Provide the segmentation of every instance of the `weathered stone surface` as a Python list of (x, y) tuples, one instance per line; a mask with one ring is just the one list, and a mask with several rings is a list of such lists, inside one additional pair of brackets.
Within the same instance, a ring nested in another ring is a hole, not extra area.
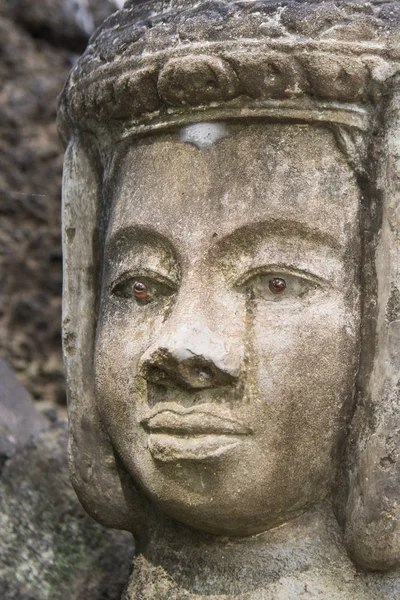
[(399, 242), (400, 7), (398, 2), (251, 1), (247, 2), (131, 1), (103, 24), (72, 71), (60, 101), (59, 128), (67, 148), (64, 165), (65, 272), (63, 330), (70, 403), (71, 475), (84, 507), (100, 522), (133, 531), (140, 548), (125, 600), (207, 599), (268, 600), (299, 598), (369, 600), (400, 597), (399, 345), (398, 322)]
[(34, 439), (15, 453), (4, 465), (0, 480), (0, 596), (2, 600), (110, 600), (119, 600), (129, 574), (134, 542), (129, 534), (105, 529), (88, 517), (80, 506), (68, 478), (67, 457), (67, 434), (64, 426), (59, 424)]

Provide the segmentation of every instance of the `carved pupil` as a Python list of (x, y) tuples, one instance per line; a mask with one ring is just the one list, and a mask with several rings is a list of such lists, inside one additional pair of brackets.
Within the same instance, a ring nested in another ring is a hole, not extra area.
[(274, 294), (281, 294), (286, 288), (286, 283), (284, 279), (278, 278), (274, 278), (269, 281), (269, 287), (270, 291)]
[(145, 299), (147, 298), (148, 288), (145, 284), (139, 281), (135, 281), (133, 288), (134, 292), (134, 296), (139, 299)]

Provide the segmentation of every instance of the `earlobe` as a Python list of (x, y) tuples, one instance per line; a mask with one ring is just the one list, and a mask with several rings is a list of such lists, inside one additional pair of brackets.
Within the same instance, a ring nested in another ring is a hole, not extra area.
[[(352, 459), (348, 477), (349, 490), (345, 510), (345, 535), (350, 553), (357, 564), (368, 569), (386, 570), (400, 564), (400, 414), (399, 410), (400, 394), (400, 294), (399, 290), (400, 274), (400, 210), (400, 84), (396, 80), (396, 88), (385, 115), (386, 130), (383, 135), (380, 153), (381, 161), (377, 178), (382, 198), (381, 221), (376, 240), (374, 265), (376, 269), (377, 305), (375, 335), (367, 340), (369, 346), (376, 349), (370, 367), (370, 372), (361, 383), (363, 401), (358, 408), (354, 420)], [(364, 328), (368, 326), (364, 314)]]
[(76, 431), (72, 425), (70, 429), (69, 444), (69, 465), (71, 481), (82, 505), (91, 516), (106, 527), (130, 531), (140, 542), (146, 534), (146, 527), (147, 513), (144, 499), (117, 456), (96, 414), (92, 414), (90, 419), (84, 418), (80, 430)]

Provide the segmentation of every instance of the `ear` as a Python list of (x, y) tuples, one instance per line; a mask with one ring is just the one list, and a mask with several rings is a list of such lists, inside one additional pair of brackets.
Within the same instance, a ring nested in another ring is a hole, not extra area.
[[(400, 564), (400, 235), (400, 86), (397, 80), (394, 93), (384, 115), (385, 130), (381, 130), (382, 136), (377, 177), (377, 192), (370, 208), (375, 212), (381, 195), (381, 224), (377, 232), (375, 242), (375, 276), (370, 277), (367, 287), (372, 283), (377, 287), (374, 337), (365, 332), (365, 337), (369, 336), (363, 356), (373, 352), (368, 371), (361, 366), (361, 399), (353, 421), (352, 448), (353, 457), (349, 472), (347, 501), (345, 507), (345, 535), (349, 550), (355, 562), (365, 568), (383, 570)], [(369, 319), (374, 308), (366, 305), (364, 320), (364, 328), (370, 327)], [(364, 235), (369, 236), (370, 232), (366, 230)], [(367, 270), (367, 278), (371, 273)], [(373, 300), (373, 294), (368, 297)]]
[(72, 139), (67, 148), (64, 161), (63, 188), (63, 208), (64, 287), (63, 296), (63, 344), (68, 390), (69, 430), (69, 462), (71, 479), (80, 501), (92, 517), (107, 526), (131, 531), (139, 537), (143, 535), (146, 527), (146, 512), (144, 502), (134, 483), (116, 456), (107, 434), (100, 420), (96, 406), (94, 391), (93, 358), (96, 325), (98, 284), (100, 276), (101, 252), (99, 241), (99, 225), (101, 217), (101, 180), (93, 166), (93, 160), (79, 139)]

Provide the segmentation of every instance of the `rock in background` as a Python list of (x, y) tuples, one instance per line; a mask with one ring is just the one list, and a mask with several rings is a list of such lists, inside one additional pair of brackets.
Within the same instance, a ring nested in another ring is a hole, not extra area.
[(5, 363), (0, 361), (0, 600), (119, 600), (128, 579), (133, 556), (133, 537), (127, 533), (105, 529), (87, 515), (79, 504), (68, 477), (67, 458), (67, 435), (65, 423), (58, 423), (51, 426), (36, 410), (28, 394)]
[(65, 401), (65, 390), (62, 366), (60, 325), (61, 310), (60, 190), (62, 163), (62, 149), (57, 136), (55, 121), (58, 94), (78, 54), (82, 53), (91, 31), (122, 2), (109, 0), (0, 0), (0, 297), (0, 356), (6, 360), (35, 399), (48, 404), (62, 405)]
[(25, 445), (33, 435), (37, 434), (45, 430), (49, 425), (48, 421), (37, 411), (29, 395), (10, 369), (5, 362), (0, 359), (0, 476), (4, 463), (12, 457), (19, 447)]
[(88, 516), (79, 504), (68, 478), (66, 451), (67, 434), (62, 425), (57, 424), (33, 439), (26, 446), (19, 448), (3, 467), (0, 479), (0, 521), (1, 527), (0, 550), (0, 598), (6, 600), (119, 600), (129, 577), (130, 568), (133, 560), (133, 538), (128, 533), (105, 529)]

